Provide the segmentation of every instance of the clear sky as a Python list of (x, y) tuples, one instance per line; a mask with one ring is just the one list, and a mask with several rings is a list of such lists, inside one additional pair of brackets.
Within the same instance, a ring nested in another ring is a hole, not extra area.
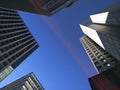
[(95, 75), (97, 73), (92, 65), (79, 40), (79, 38), (83, 36), (84, 35), (81, 30), (79, 26), (79, 24), (86, 20), (89, 16), (90, 15), (99, 10), (103, 7), (109, 4), (120, 0), (80, 0), (70, 7), (63, 10), (59, 12), (54, 15), (49, 17), (36, 14), (29, 13), (20, 11), (19, 12), (26, 24), (35, 38), (38, 43), (40, 47), (34, 52), (15, 70), (1, 83), (0, 82), (0, 87), (1, 87), (33, 71), (46, 90), (91, 90), (88, 81), (88, 77)]

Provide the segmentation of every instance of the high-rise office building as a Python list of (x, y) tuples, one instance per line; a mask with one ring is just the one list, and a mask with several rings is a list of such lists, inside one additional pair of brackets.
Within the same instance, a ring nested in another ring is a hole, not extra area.
[[(118, 11), (114, 11), (110, 12), (108, 11), (95, 14), (91, 15), (90, 16), (91, 19), (93, 23), (97, 24), (108, 25), (109, 26), (110, 25), (119, 26), (120, 24), (120, 15), (119, 17), (120, 13), (120, 10), (116, 10)], [(120, 9), (120, 8), (119, 7), (119, 9)]]
[(71, 6), (73, 3), (77, 1), (78, 0), (0, 0), (0, 6), (3, 7), (10, 8), (14, 9), (21, 10), (29, 12), (36, 13), (44, 15), (52, 15), (57, 12), (64, 8)]
[(103, 71), (107, 71), (106, 70), (117, 65), (118, 61), (108, 53), (101, 47), (95, 42), (87, 36), (85, 36), (80, 39), (80, 40), (83, 46), (89, 57), (95, 68), (98, 72), (99, 73)]
[(29, 56), (38, 46), (37, 42), (35, 40), (30, 32), (21, 18), (17, 12), (18, 11), (13, 10), (0, 7), (0, 81), (1, 81), (14, 70), (17, 66), (23, 62), (25, 58)]
[(88, 26), (88, 27), (93, 29), (97, 31), (98, 32), (105, 33), (103, 34), (108, 34), (112, 36), (120, 38), (119, 34), (120, 32), (119, 30), (120, 28), (119, 29), (120, 23), (120, 2), (116, 2), (118, 3), (115, 3), (111, 5), (110, 5), (107, 7), (96, 13), (92, 15), (90, 15), (90, 17), (89, 22), (91, 23), (85, 23), (82, 25)]
[[(108, 27), (112, 30), (114, 30), (114, 33), (112, 34), (119, 34), (119, 32), (115, 32), (116, 30), (115, 31), (114, 26), (106, 26), (104, 25), (103, 27), (99, 27), (99, 25), (97, 24), (92, 24), (92, 23), (88, 25), (87, 26), (87, 22), (85, 26), (85, 23), (84, 25), (80, 25), (80, 26), (84, 33), (88, 36), (98, 44), (105, 50), (118, 60), (120, 60), (120, 38), (115, 35), (109, 34), (109, 29), (106, 27)], [(91, 28), (91, 25), (99, 30), (102, 30), (100, 31), (96, 31), (96, 29)], [(105, 29), (105, 32), (108, 32), (106, 33), (101, 32), (104, 31)], [(118, 25), (117, 28), (119, 28)], [(101, 24), (100, 26), (102, 26)]]
[(84, 33), (88, 36), (103, 48), (108, 52), (114, 57), (118, 60), (120, 60), (120, 34), (119, 36), (120, 30), (119, 31), (120, 27), (120, 12), (119, 14), (120, 8), (120, 2), (118, 3), (114, 3), (116, 4), (111, 5), (106, 8), (102, 10), (98, 13), (91, 15), (90, 14), (90, 18), (84, 23), (80, 25), (80, 26)]
[(92, 15), (90, 15), (90, 17), (93, 23), (96, 23), (106, 25), (110, 25), (119, 26), (120, 24), (120, 2), (116, 2), (118, 3), (114, 3), (110, 5), (109, 5), (101, 10), (97, 12)]
[(119, 32), (120, 26), (119, 28), (120, 22), (120, 17), (119, 13), (120, 9), (120, 2), (116, 3), (107, 7), (100, 11), (92, 15), (90, 15), (90, 17), (85, 23), (81, 24), (80, 25), (80, 26), (82, 30), (87, 36), (85, 36), (81, 38), (81, 42), (84, 48), (93, 64), (95, 68), (98, 72), (99, 74), (96, 75), (89, 78), (89, 80), (91, 87), (92, 90), (120, 90), (120, 34), (119, 36), (120, 30)]
[(44, 90), (43, 86), (42, 85), (38, 80), (36, 76), (35, 77), (34, 73), (31, 73), (27, 75), (22, 77), (22, 78), (19, 79), (7, 85), (0, 89), (1, 90)]

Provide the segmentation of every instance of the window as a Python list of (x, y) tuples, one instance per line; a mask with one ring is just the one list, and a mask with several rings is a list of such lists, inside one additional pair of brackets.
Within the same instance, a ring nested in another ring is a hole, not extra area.
[(106, 63), (102, 64), (106, 67), (110, 67), (112, 65), (108, 63)]
[(100, 66), (96, 68), (100, 71), (103, 71), (103, 67), (101, 66)]
[(28, 79), (30, 83), (35, 90), (38, 90), (37, 86), (35, 84), (31, 78), (29, 77)]
[(112, 65), (108, 63), (107, 65), (108, 67)]
[(96, 67), (97, 66), (100, 65), (99, 62), (95, 62)]
[(21, 90), (27, 90), (27, 88), (23, 85)]
[(106, 62), (105, 58), (103, 61), (104, 62)]
[(2, 52), (0, 49), (0, 54), (1, 56)]
[(0, 63), (0, 71), (2, 69), (2, 65)]
[(25, 87), (26, 86), (28, 90), (33, 90), (33, 89), (27, 80), (25, 83)]
[(102, 59), (105, 57), (101, 56), (98, 58)]
[(3, 62), (3, 64), (5, 67), (8, 63), (7, 62)]

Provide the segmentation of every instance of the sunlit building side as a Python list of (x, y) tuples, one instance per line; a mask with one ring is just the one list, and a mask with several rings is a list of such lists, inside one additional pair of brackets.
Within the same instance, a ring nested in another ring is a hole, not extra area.
[(80, 27), (84, 34), (88, 36), (93, 40), (104, 49), (105, 49), (105, 48), (97, 32), (95, 32), (97, 31), (84, 25), (80, 24)]
[[(113, 27), (115, 26), (108, 26), (96, 24), (91, 23), (87, 24), (89, 23), (83, 23), (85, 24), (80, 24), (80, 26), (84, 34), (88, 36), (93, 40), (105, 50), (108, 52), (114, 57), (118, 60), (120, 60), (120, 38), (118, 37), (119, 33), (120, 32), (114, 32), (120, 28), (117, 26)], [(112, 33), (111, 31), (112, 29)]]
[(91, 87), (92, 90), (120, 90), (120, 34), (120, 13), (120, 2), (118, 2), (106, 7), (102, 10), (92, 15), (90, 15), (90, 18), (86, 21), (84, 23), (80, 24), (80, 26), (84, 34), (86, 35), (88, 35), (81, 38), (81, 42), (83, 46), (95, 68), (95, 69), (100, 73), (96, 75), (89, 78), (89, 80)]
[(42, 85), (34, 74), (35, 73), (28, 73), (30, 74), (26, 75), (19, 79), (1, 88), (0, 90), (45, 90)]
[(119, 26), (120, 24), (120, 2), (119, 2), (109, 5), (100, 11), (92, 15), (90, 15), (90, 17), (92, 21), (92, 23), (101, 24), (106, 25), (110, 25)]
[(90, 15), (90, 17), (87, 21), (82, 24), (80, 24), (80, 26), (83, 32), (98, 44), (110, 54), (118, 60), (120, 60), (120, 34), (119, 36), (120, 30), (120, 2), (113, 4), (100, 11), (99, 13), (96, 13), (92, 15)]

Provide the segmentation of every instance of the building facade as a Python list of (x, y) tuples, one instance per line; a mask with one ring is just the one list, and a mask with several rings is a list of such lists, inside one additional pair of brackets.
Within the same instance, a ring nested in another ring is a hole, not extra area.
[(96, 70), (97, 72), (98, 70), (98, 74), (89, 78), (89, 80), (91, 87), (92, 90), (120, 90), (120, 34), (119, 28), (120, 29), (120, 8), (120, 2), (118, 2), (106, 7), (100, 11), (92, 15), (90, 15), (90, 17), (87, 21), (82, 24), (80, 24), (80, 26), (83, 32), (86, 36), (85, 36), (81, 38), (81, 42), (90, 59), (94, 66)]
[[(90, 15), (90, 18), (84, 23), (80, 25), (80, 26), (84, 33), (97, 43), (104, 49), (108, 52), (114, 57), (118, 60), (120, 61), (120, 34), (119, 36), (120, 32), (120, 2), (118, 2), (113, 4), (109, 6), (108, 6), (100, 11), (92, 15)], [(96, 39), (97, 38), (98, 38), (99, 38), (99, 42), (101, 42), (101, 43), (100, 45)], [(93, 32), (95, 32), (97, 36), (93, 35), (92, 31)], [(96, 37), (93, 37), (94, 36)]]
[(104, 71), (101, 73), (89, 78), (89, 80), (91, 87), (92, 90), (120, 90), (120, 64), (116, 65), (116, 66), (109, 69), (105, 71)]
[(106, 51), (108, 52), (114, 57), (118, 60), (120, 61), (120, 38), (112, 37), (114, 36), (107, 35), (103, 33), (99, 33), (98, 31), (99, 38), (100, 37), (102, 42), (104, 46)]
[[(88, 36), (98, 44), (105, 50), (118, 60), (120, 61), (120, 38), (116, 36), (118, 35), (115, 34), (119, 34), (119, 32), (115, 32), (117, 30), (112, 26), (108, 26), (96, 24), (94, 24), (90, 23), (92, 24), (80, 25), (80, 26), (84, 33)], [(108, 31), (113, 30), (114, 30), (114, 32), (114, 33)], [(115, 27), (119, 29), (118, 25), (117, 27), (116, 25)]]
[(120, 24), (120, 15), (119, 17), (120, 13), (120, 1), (118, 2), (116, 2), (112, 4), (107, 6), (101, 10), (97, 12), (92, 15), (90, 15), (90, 17), (93, 23), (96, 23), (106, 25), (110, 25), (119, 26)]
[(7, 76), (20, 64), (25, 60), (25, 58), (29, 56), (38, 46), (37, 42), (35, 40), (30, 32), (21, 18), (17, 12), (18, 11), (13, 10), (0, 7), (0, 81), (1, 81)]
[(44, 15), (49, 15), (47, 16), (52, 15), (57, 12), (64, 8), (71, 6), (73, 3), (77, 1), (78, 0), (10, 0), (12, 1), (8, 0), (0, 0), (0, 6), (3, 7), (10, 8), (14, 9), (21, 10), (29, 12), (36, 13)]
[(95, 42), (87, 36), (85, 36), (80, 39), (80, 40), (85, 50), (88, 55), (96, 70), (97, 72), (98, 70), (98, 73), (105, 71), (110, 68), (116, 66), (119, 61), (118, 61), (108, 53), (101, 47)]
[(7, 85), (0, 89), (1, 90), (44, 90), (43, 86), (42, 85), (38, 80), (36, 76), (35, 77), (34, 73), (29, 73), (29, 74), (11, 83)]

